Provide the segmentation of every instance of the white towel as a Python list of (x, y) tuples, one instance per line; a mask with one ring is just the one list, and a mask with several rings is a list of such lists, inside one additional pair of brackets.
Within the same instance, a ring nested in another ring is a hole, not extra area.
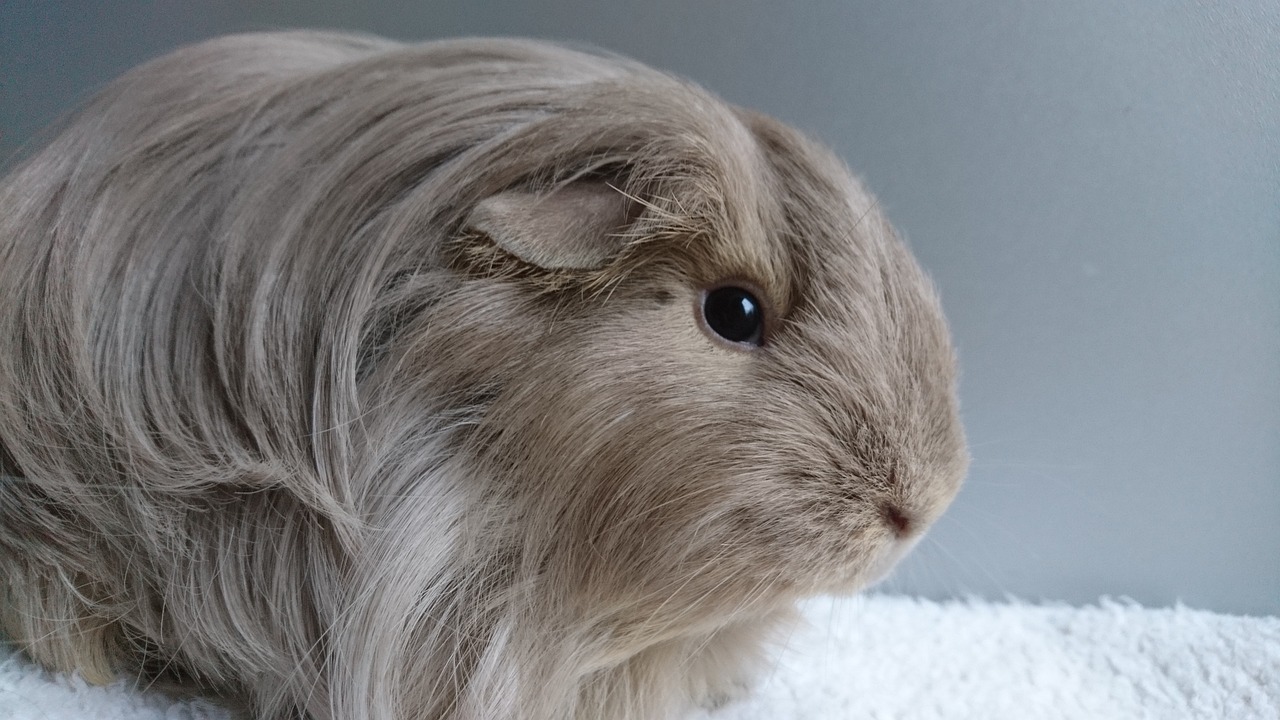
[[(1084, 608), (970, 601), (935, 602), (874, 595), (855, 599), (813, 601), (806, 608), (809, 626), (793, 634), (771, 671), (751, 697), (712, 713), (697, 713), (696, 720), (794, 720), (853, 719), (947, 720), (1164, 719), (1280, 720), (1280, 617), (1235, 617), (1184, 608), (1145, 609), (1131, 603), (1110, 601)], [(89, 686), (76, 676), (53, 676), (34, 667), (12, 652), (0, 649), (0, 720), (228, 720), (228, 713), (205, 701), (173, 701), (161, 695), (137, 693), (122, 682), (106, 687)]]

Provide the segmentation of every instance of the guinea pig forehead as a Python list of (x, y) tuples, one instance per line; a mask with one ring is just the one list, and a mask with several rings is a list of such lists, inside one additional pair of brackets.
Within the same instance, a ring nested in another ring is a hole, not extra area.
[(724, 276), (726, 280), (735, 278), (753, 282), (768, 296), (768, 300), (780, 310), (784, 310), (791, 304), (795, 287), (795, 270), (783, 236), (787, 231), (781, 220), (780, 211), (768, 203), (760, 203), (755, 207), (747, 208), (715, 230), (712, 241), (714, 249), (714, 266), (710, 272)]
[(773, 171), (752, 142), (738, 148), (738, 152), (726, 153), (718, 176), (715, 209), (705, 226), (706, 264), (699, 272), (709, 282), (744, 280), (756, 284), (778, 311), (785, 311), (793, 301), (797, 285), (795, 259), (788, 247), (790, 233), (783, 204), (775, 189), (777, 184)]

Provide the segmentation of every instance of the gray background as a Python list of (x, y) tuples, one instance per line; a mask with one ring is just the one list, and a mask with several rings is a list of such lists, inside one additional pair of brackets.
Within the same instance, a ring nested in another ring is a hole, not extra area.
[(832, 145), (869, 182), (941, 286), (963, 362), (963, 403), (975, 460), (969, 482), (951, 511), (887, 587), (938, 598), (969, 594), (1087, 602), (1108, 594), (1231, 612), (1280, 614), (1280, 3), (1270, 0), (1226, 2), (863, 2), (554, 1), (390, 2), (60, 2), (0, 0), (0, 152), (6, 157), (115, 73), (176, 45), (227, 31), (305, 26), (361, 29), (408, 40), (472, 34), (513, 34), (591, 42), (693, 78), (726, 98), (779, 116)]

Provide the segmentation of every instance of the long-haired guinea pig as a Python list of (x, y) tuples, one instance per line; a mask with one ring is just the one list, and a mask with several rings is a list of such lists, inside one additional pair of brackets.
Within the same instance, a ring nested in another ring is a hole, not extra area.
[(737, 695), (804, 596), (853, 592), (883, 575), (954, 497), (967, 464), (949, 336), (932, 286), (867, 194), (832, 155), (785, 126), (631, 61), (528, 41), (467, 40), (411, 45), (337, 34), (285, 33), (226, 37), (190, 47), (139, 67), (107, 87), (0, 184), (0, 567), (4, 632), (45, 666), (102, 681), (126, 676), (228, 699), (254, 717), (335, 720), (666, 718)]

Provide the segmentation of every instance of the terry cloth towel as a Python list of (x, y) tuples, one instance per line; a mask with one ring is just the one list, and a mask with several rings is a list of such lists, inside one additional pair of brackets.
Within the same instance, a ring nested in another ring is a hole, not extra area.
[[(934, 602), (894, 596), (874, 595), (851, 599), (818, 599), (806, 605), (807, 626), (793, 633), (753, 695), (716, 711), (695, 713), (694, 720), (1056, 720), (1196, 720), (1280, 720), (1280, 617), (1235, 617), (1184, 608), (1146, 609), (1129, 602), (1109, 601), (1083, 608), (971, 601)], [(0, 650), (0, 720), (229, 720), (230, 714), (207, 701), (175, 701), (158, 694), (137, 692), (122, 682), (106, 687), (89, 686), (77, 676), (51, 675), (35, 667), (10, 649)]]

